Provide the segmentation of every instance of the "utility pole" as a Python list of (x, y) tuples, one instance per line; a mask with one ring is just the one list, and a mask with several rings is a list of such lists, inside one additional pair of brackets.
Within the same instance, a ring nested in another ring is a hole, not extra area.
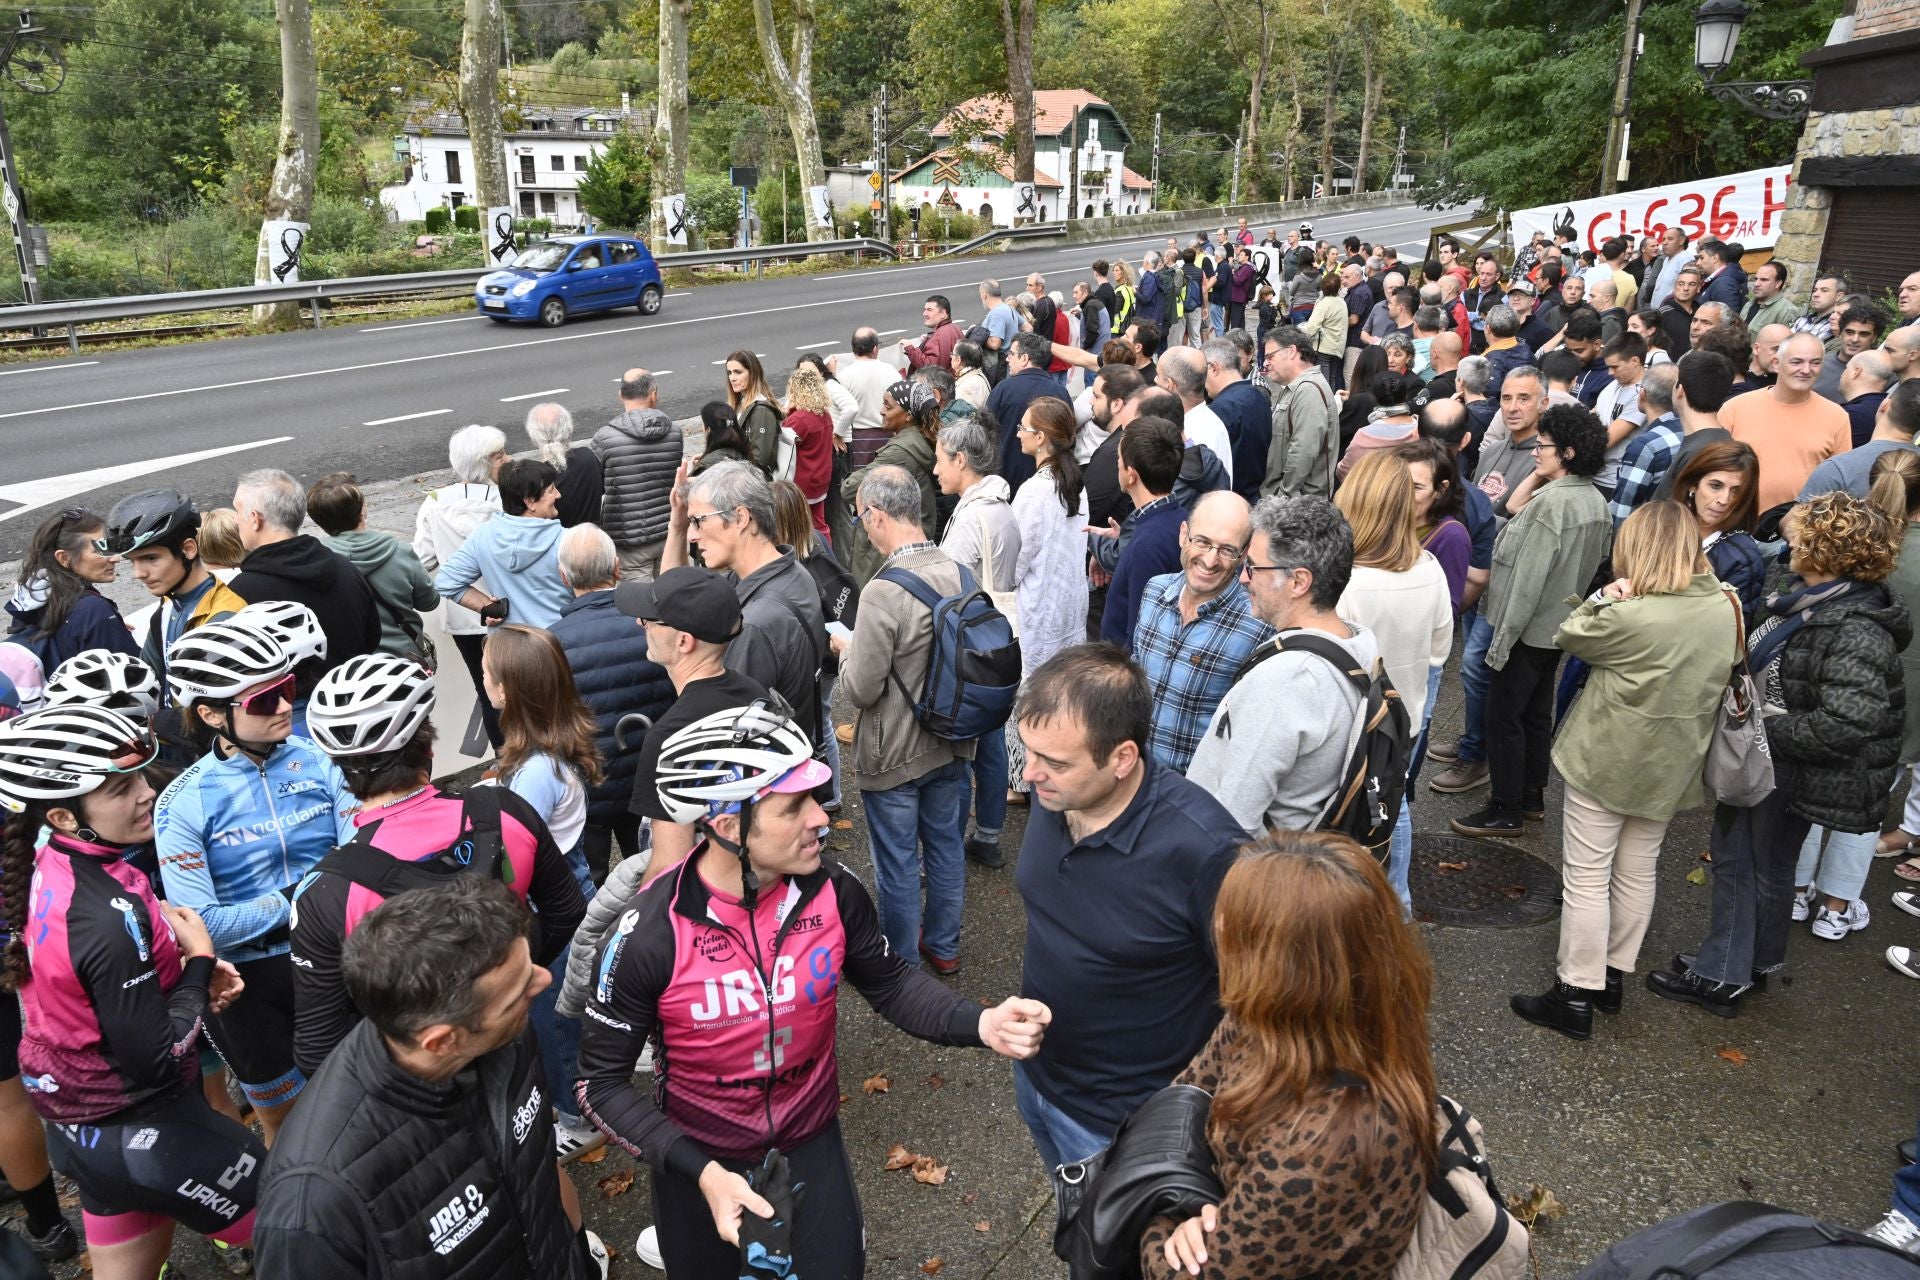
[(1156, 111), (1154, 118), (1152, 153), (1152, 165), (1150, 178), (1153, 189), (1153, 195), (1156, 205), (1158, 197), (1157, 189), (1160, 173), (1162, 122), (1162, 112)]
[(891, 242), (891, 215), (892, 201), (888, 138), (890, 123), (890, 108), (888, 85), (882, 81), (876, 119), (876, 137), (877, 171), (881, 180), (879, 195), (881, 206), (876, 219), (878, 238)]
[(8, 216), (27, 305), (37, 305), (41, 300), (37, 269), (29, 235), (25, 194), (17, 173), (6, 120), (4, 98), (0, 96), (0, 202)]
[(1080, 197), (1080, 167), (1079, 144), (1080, 111), (1076, 108), (1070, 130), (1069, 179), (1067, 189), (1067, 200), (1066, 221), (1077, 221)]
[(1627, 152), (1634, 71), (1639, 53), (1641, 17), (1644, 0), (1627, 0), (1627, 19), (1608, 131), (1599, 190), (1602, 195), (1616, 192), (1627, 168)]
[(1403, 170), (1407, 127), (1403, 124), (1399, 127), (1398, 138), (1390, 178), (1390, 182), (1397, 191), (1399, 184), (1399, 177)]
[(1240, 197), (1242, 155), (1244, 148), (1244, 132), (1236, 136), (1234, 154), (1234, 159), (1231, 182), (1230, 204), (1238, 205)]

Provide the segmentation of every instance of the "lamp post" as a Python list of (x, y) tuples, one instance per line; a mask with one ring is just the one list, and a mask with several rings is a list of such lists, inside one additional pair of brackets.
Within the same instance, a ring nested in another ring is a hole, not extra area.
[(1716, 78), (1731, 65), (1742, 27), (1752, 10), (1741, 0), (1706, 0), (1695, 12), (1695, 62), (1709, 93), (1720, 101), (1737, 103), (1744, 108), (1769, 119), (1790, 120), (1803, 118), (1809, 110), (1812, 82), (1808, 80), (1761, 82), (1719, 82)]

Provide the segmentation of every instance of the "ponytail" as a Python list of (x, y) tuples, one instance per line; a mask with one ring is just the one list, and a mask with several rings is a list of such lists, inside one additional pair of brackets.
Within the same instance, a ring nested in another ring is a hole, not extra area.
[(1886, 452), (1872, 464), (1868, 500), (1902, 526), (1920, 514), (1920, 461), (1920, 455), (1910, 449), (1894, 449)]
[(4, 841), (0, 841), (0, 910), (9, 936), (0, 960), (0, 989), (17, 993), (31, 977), (25, 940), (36, 850), (34, 842), (44, 822), (47, 807), (36, 803), (21, 813), (9, 815), (5, 825)]

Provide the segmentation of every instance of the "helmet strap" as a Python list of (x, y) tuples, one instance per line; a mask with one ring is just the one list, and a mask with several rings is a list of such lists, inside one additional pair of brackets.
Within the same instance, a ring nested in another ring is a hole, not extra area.
[(280, 744), (276, 742), (251, 742), (240, 737), (235, 727), (235, 705), (230, 702), (225, 706), (222, 736), (230, 745), (262, 766)]
[(746, 847), (753, 802), (743, 802), (739, 809), (740, 839), (737, 843), (719, 834), (708, 817), (701, 819), (698, 825), (705, 832), (708, 839), (736, 857), (739, 861), (742, 881), (741, 898), (743, 904), (750, 913), (757, 903), (759, 881)]
[(187, 582), (193, 578), (195, 569), (200, 562), (200, 557), (186, 557), (178, 545), (169, 545), (167, 549), (181, 566), (181, 575), (174, 585), (166, 590), (164, 594), (169, 600), (176, 600), (185, 587)]

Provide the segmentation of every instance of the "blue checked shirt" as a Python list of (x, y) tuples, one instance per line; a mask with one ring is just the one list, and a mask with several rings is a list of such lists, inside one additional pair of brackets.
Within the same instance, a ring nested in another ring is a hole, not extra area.
[(1248, 591), (1237, 578), (1225, 592), (1200, 606), (1192, 623), (1182, 623), (1180, 601), (1185, 575), (1177, 571), (1150, 579), (1143, 593), (1141, 612), (1133, 636), (1133, 655), (1146, 672), (1154, 708), (1148, 752), (1158, 762), (1183, 774), (1244, 660), (1258, 644), (1272, 634), (1271, 628), (1252, 614)]
[(1682, 442), (1683, 434), (1676, 416), (1670, 413), (1658, 418), (1632, 440), (1620, 460), (1615, 491), (1610, 503), (1610, 514), (1616, 527), (1641, 505), (1652, 498), (1659, 484), (1671, 466)]

